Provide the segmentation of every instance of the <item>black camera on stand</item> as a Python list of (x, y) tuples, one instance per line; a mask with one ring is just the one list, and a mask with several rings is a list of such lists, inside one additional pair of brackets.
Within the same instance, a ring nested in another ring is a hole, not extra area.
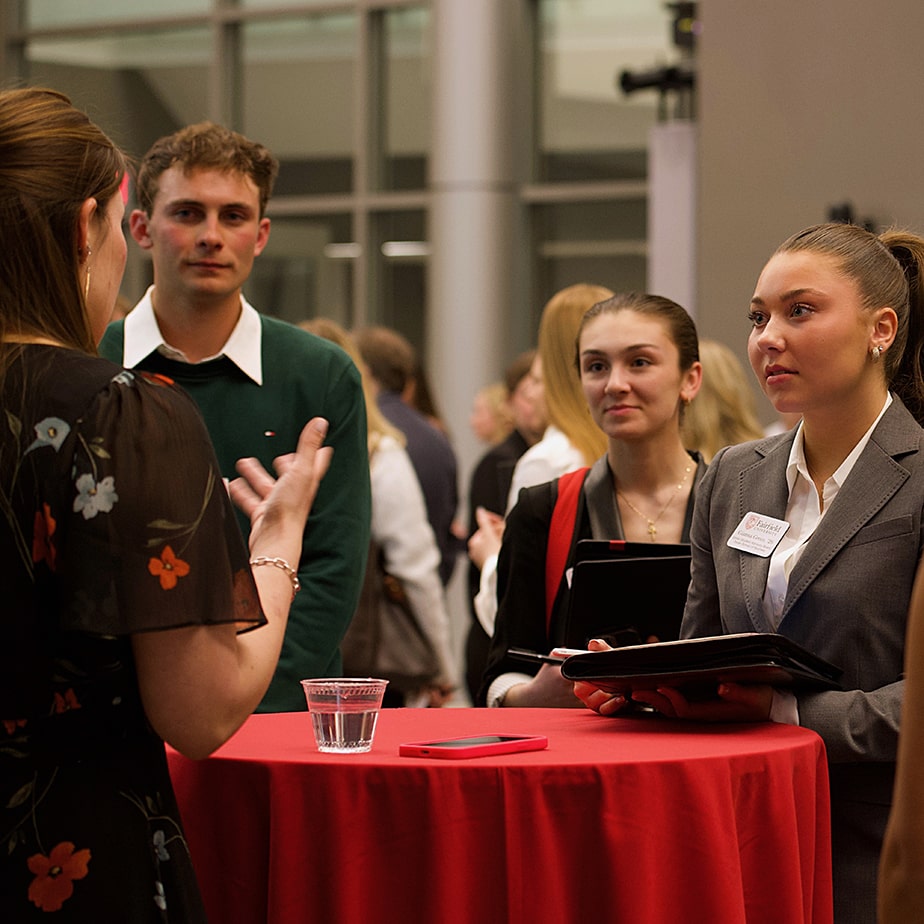
[(675, 102), (673, 118), (693, 119), (694, 112), (695, 74), (692, 61), (696, 37), (701, 33), (701, 24), (696, 18), (696, 2), (678, 2), (665, 4), (673, 12), (672, 33), (674, 44), (684, 52), (685, 60), (676, 64), (639, 72), (624, 70), (618, 75), (617, 86), (625, 96), (642, 90), (655, 89), (659, 94), (659, 121), (668, 120), (667, 102), (669, 95), (673, 95)]

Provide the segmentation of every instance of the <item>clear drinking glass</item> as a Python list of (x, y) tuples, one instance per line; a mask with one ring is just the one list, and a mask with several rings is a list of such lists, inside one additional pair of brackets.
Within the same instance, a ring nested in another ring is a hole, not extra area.
[(329, 753), (358, 753), (367, 752), (371, 749), (378, 716), (380, 711), (387, 680), (372, 678), (324, 678), (302, 680), (318, 751)]

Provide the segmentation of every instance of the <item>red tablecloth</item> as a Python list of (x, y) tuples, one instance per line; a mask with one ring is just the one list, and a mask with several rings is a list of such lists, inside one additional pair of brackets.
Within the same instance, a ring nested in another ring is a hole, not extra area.
[[(695, 726), (653, 718), (603, 718), (585, 710), (384, 710), (371, 753), (361, 755), (318, 754), (306, 713), (253, 716), (211, 759), (195, 762), (169, 752), (172, 775), (210, 919), (218, 924), (416, 924), (599, 922), (738, 924), (827, 924), (832, 920), (828, 784), (823, 743), (812, 731), (783, 725)], [(543, 733), (549, 737), (548, 750), (465, 760), (398, 757), (400, 742), (488, 733)]]

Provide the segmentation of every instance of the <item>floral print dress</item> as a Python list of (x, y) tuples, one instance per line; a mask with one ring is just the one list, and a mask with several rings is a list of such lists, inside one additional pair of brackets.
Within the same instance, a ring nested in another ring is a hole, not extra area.
[(199, 624), (235, 622), (242, 630), (265, 623), (249, 568), (247, 554), (203, 424), (191, 400), (168, 382), (147, 379), (100, 359), (49, 345), (19, 347), (0, 374), (0, 630), (0, 920), (14, 922), (197, 922), (205, 920), (166, 765), (164, 745), (145, 720), (129, 639), (132, 634)]

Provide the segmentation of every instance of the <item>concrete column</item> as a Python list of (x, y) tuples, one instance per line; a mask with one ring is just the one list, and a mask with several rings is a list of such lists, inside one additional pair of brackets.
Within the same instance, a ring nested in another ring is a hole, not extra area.
[(526, 33), (520, 0), (433, 0), (433, 139), (430, 180), (431, 200), (429, 237), (431, 244), (427, 329), (428, 366), (445, 417), (450, 425), (460, 464), (460, 494), (464, 499), (472, 466), (485, 448), (477, 444), (467, 424), (473, 396), (480, 387), (498, 378), (511, 355), (508, 319), (514, 287), (521, 283), (517, 186), (518, 121), (527, 107), (519, 71), (530, 49), (523, 47)]
[(674, 300), (696, 317), (696, 224), (697, 126), (693, 122), (676, 121), (657, 124), (650, 133), (649, 156), (648, 233), (649, 237), (648, 272), (648, 291)]

